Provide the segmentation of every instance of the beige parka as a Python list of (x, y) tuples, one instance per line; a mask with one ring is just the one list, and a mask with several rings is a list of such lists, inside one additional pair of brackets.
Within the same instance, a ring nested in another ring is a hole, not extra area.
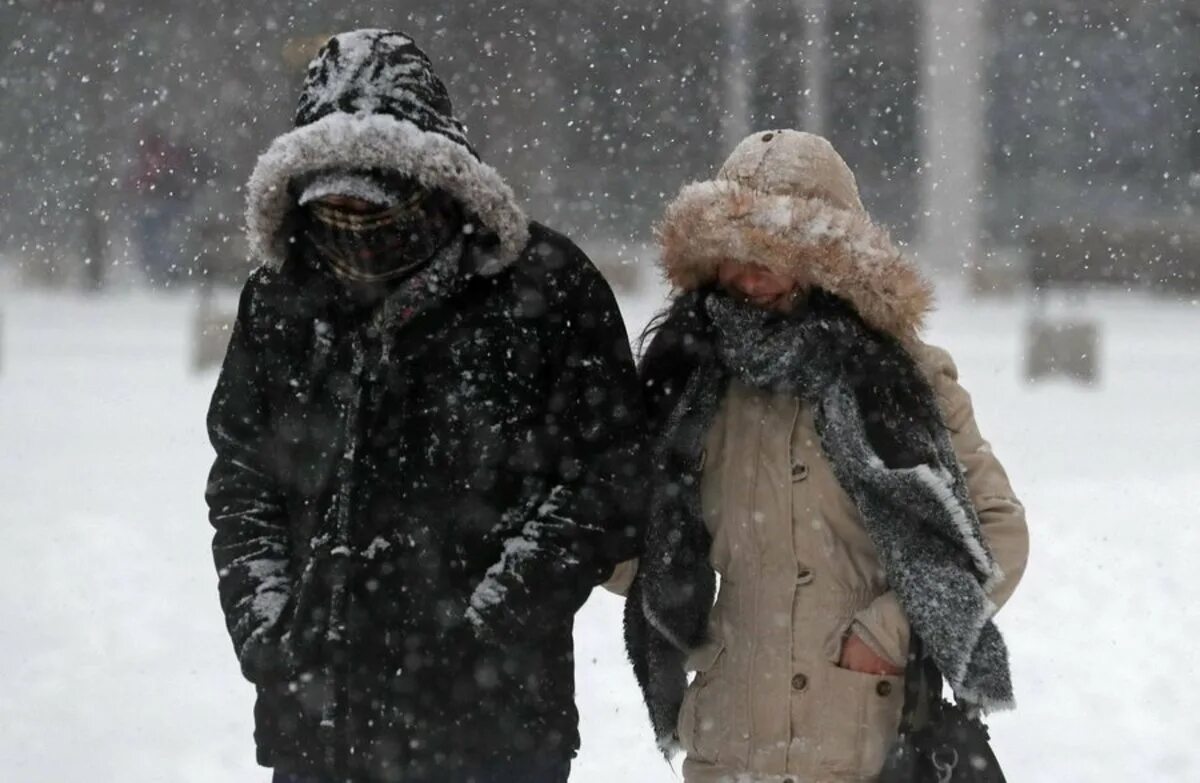
[[(810, 409), (796, 397), (757, 390), (733, 381), (707, 436), (701, 493), (705, 521), (714, 541), (709, 558), (719, 577), (718, 597), (709, 621), (711, 642), (691, 654), (686, 667), (695, 673), (678, 718), (678, 735), (687, 754), (683, 769), (686, 783), (748, 782), (817, 783), (875, 780), (897, 731), (903, 699), (903, 678), (862, 674), (838, 667), (844, 638), (852, 632), (894, 665), (904, 667), (909, 641), (909, 627), (852, 500), (840, 486), (822, 449)], [(687, 188), (669, 212), (663, 233), (668, 274), (696, 274), (705, 252), (734, 254), (754, 243), (745, 231), (745, 216), (753, 213), (755, 192), (798, 198), (792, 215), (813, 213), (826, 230), (833, 231), (843, 212), (861, 210), (850, 172), (823, 139), (789, 130), (753, 136), (738, 147), (718, 178), (741, 186), (724, 194), (742, 203), (706, 204), (700, 214), (687, 213)], [(885, 289), (916, 296), (927, 289), (891, 255), (839, 291), (873, 326), (883, 324), (901, 338), (934, 388), (986, 539), (1006, 577), (990, 593), (997, 607), (1008, 599), (1024, 571), (1029, 546), (1025, 517), (1002, 466), (977, 427), (969, 395), (958, 382), (957, 369), (947, 352), (921, 344), (906, 313), (923, 312), (928, 303), (887, 303)], [(861, 246), (882, 242), (874, 227), (854, 213), (846, 235)], [(804, 274), (829, 290), (837, 287), (830, 265), (811, 267)], [(637, 566), (632, 562), (617, 569), (609, 588), (626, 591)], [(717, 219), (742, 225), (731, 239), (721, 227), (696, 222)], [(784, 264), (789, 260), (761, 253), (753, 258)], [(788, 173), (788, 162), (818, 160)], [(747, 201), (746, 183), (760, 182)], [(680, 239), (681, 221), (694, 229)], [(835, 181), (822, 189), (819, 185), (822, 175)], [(836, 258), (838, 250), (825, 247), (826, 258)], [(795, 232), (794, 222), (779, 229)], [(769, 219), (778, 221), (778, 204)]]

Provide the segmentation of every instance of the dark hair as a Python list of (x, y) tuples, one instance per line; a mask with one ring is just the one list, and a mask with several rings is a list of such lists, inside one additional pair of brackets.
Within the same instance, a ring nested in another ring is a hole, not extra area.
[(640, 335), (637, 342), (637, 353), (640, 358), (645, 354), (647, 344), (665, 327), (677, 305), (679, 297), (675, 296), (661, 309), (654, 315), (646, 325)]
[(651, 430), (655, 431), (669, 413), (695, 367), (704, 360), (710, 350), (709, 327), (702, 303), (708, 290), (702, 289), (675, 294), (663, 309), (653, 317), (640, 336), (638, 350), (638, 370)]
[(641, 333), (638, 340), (638, 355), (644, 359), (655, 338), (660, 334), (666, 332), (676, 333), (695, 332), (705, 326), (703, 322), (703, 311), (700, 304), (713, 289), (712, 285), (690, 291), (675, 292), (665, 306), (653, 316)]

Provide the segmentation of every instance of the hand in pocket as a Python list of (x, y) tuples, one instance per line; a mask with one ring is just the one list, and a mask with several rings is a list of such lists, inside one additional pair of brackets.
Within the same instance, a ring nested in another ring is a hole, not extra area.
[(870, 675), (897, 676), (903, 674), (903, 669), (894, 665), (889, 661), (878, 655), (861, 639), (856, 635), (852, 633), (846, 639), (843, 646), (839, 662), (839, 666), (844, 669)]

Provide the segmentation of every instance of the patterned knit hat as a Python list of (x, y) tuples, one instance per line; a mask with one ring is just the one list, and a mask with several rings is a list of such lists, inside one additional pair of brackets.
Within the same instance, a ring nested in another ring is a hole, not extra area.
[(296, 127), (312, 124), (332, 113), (359, 114), (388, 114), (399, 120), (408, 120), (424, 131), (438, 133), (465, 147), (477, 157), (466, 140), (464, 127), (453, 115), (452, 104), (443, 81), (434, 73), (431, 61), (412, 39), (401, 33), (378, 30), (360, 30), (335, 36), (323, 46), (309, 66), (295, 118)]
[(463, 206), (482, 232), (494, 235), (499, 242), (492, 255), (481, 260), (479, 272), (493, 275), (518, 258), (528, 241), (528, 222), (509, 187), (492, 167), (483, 164), (465, 137), (464, 125), (455, 118), (446, 87), (434, 72), (430, 60), (407, 35), (399, 32), (369, 29), (338, 34), (328, 41), (310, 64), (295, 119), (295, 129), (275, 139), (259, 160), (248, 184), (247, 227), (252, 250), (266, 264), (278, 267), (286, 258), (298, 202), (292, 187), (296, 182), (311, 182), (315, 174), (380, 171), (411, 177), (429, 189), (445, 191)]

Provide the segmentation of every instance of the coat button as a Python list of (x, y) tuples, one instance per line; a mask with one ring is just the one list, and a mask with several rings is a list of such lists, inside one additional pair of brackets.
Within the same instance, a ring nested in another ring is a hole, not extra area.
[(706, 466), (707, 460), (707, 450), (705, 449), (701, 451), (696, 463), (696, 468), (697, 472), (702, 472)]
[(793, 464), (792, 469), (792, 475), (793, 481), (802, 481), (808, 478), (809, 470), (807, 464), (798, 462)]
[(797, 570), (797, 576), (796, 580), (798, 585), (806, 585), (812, 583), (814, 579), (814, 574), (810, 569), (802, 567)]
[(807, 676), (803, 674), (796, 674), (792, 679), (792, 686), (795, 690), (800, 691), (804, 690), (807, 686), (808, 682)]
[(876, 691), (879, 696), (885, 698), (891, 695), (893, 688), (892, 683), (887, 681), (880, 681), (876, 687)]

